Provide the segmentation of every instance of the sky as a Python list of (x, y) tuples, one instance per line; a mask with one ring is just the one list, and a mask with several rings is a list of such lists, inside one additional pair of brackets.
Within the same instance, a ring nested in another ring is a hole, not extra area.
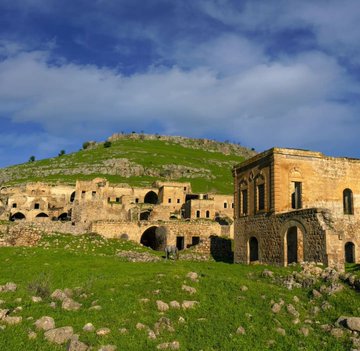
[(360, 157), (360, 0), (177, 0), (0, 0), (0, 167), (26, 162), (32, 154), (38, 159), (56, 156), (62, 148), (68, 153), (79, 149), (86, 140), (103, 141), (114, 133), (135, 131), (232, 141), (260, 151), (276, 146), (316, 150), (332, 156)]

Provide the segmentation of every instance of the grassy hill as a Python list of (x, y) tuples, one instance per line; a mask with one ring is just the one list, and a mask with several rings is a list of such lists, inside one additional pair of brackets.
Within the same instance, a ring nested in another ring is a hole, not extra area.
[[(10, 316), (22, 316), (22, 323), (15, 325), (7, 325), (3, 331), (0, 327), (0, 350), (46, 351), (67, 349), (64, 345), (57, 346), (44, 340), (44, 332), (36, 329), (33, 323), (42, 316), (54, 317), (56, 327), (72, 326), (79, 339), (98, 351), (102, 345), (116, 345), (118, 350), (156, 350), (159, 344), (176, 340), (180, 343), (180, 350), (196, 351), (269, 350), (351, 350), (352, 334), (344, 330), (341, 336), (333, 335), (326, 326), (334, 328), (335, 322), (340, 315), (359, 316), (359, 293), (345, 285), (341, 292), (314, 298), (311, 291), (315, 287), (287, 289), (282, 283), (282, 278), (300, 267), (279, 268), (271, 267), (274, 278), (263, 277), (264, 266), (233, 265), (217, 262), (160, 261), (151, 263), (127, 262), (115, 255), (118, 250), (129, 250), (157, 255), (157, 253), (130, 242), (110, 240), (95, 236), (76, 236), (56, 235), (43, 238), (38, 248), (0, 248), (0, 262), (4, 263), (1, 271), (0, 284), (14, 282), (18, 286), (16, 292), (0, 292), (1, 308), (10, 310)], [(82, 304), (78, 311), (64, 311), (60, 303), (49, 296), (56, 289), (67, 288), (73, 291), (73, 299)], [(168, 303), (175, 300), (181, 303), (185, 300), (194, 300), (200, 302), (194, 309), (172, 308), (160, 314), (156, 305), (157, 299)], [(110, 334), (100, 337), (94, 332), (102, 327), (110, 328)], [(277, 314), (272, 311), (273, 302), (283, 301), (283, 306)], [(287, 307), (291, 303), (299, 314), (297, 323)], [(85, 323), (92, 323), (96, 329), (92, 332), (82, 331)], [(186, 275), (192, 271), (200, 276), (197, 282), (191, 281)], [(159, 328), (159, 333), (155, 339), (148, 338), (148, 332)], [(183, 284), (195, 288), (196, 292), (192, 294), (183, 290)], [(35, 339), (29, 340), (28, 335), (32, 330), (38, 334)], [(42, 302), (32, 302), (32, 296), (42, 296)], [(331, 286), (331, 282), (319, 281), (318, 285)], [(136, 328), (137, 323), (145, 324), (144, 329)], [(56, 306), (50, 307), (50, 301), (56, 301)], [(102, 309), (90, 309), (95, 305)], [(161, 319), (164, 325), (156, 324)], [(308, 335), (303, 334), (306, 328)], [(237, 331), (240, 326), (244, 329)]]
[(210, 140), (135, 134), (110, 137), (111, 147), (104, 147), (104, 143), (94, 144), (90, 148), (70, 154), (9, 167), (0, 170), (0, 184), (9, 185), (35, 181), (40, 181), (53, 183), (58, 182), (74, 184), (77, 179), (86, 180), (96, 177), (103, 177), (114, 183), (124, 183), (134, 186), (146, 186), (157, 180), (191, 181), (194, 192), (214, 192), (228, 194), (233, 192), (233, 184), (231, 170), (233, 166), (254, 154), (254, 152), (235, 144), (214, 142)]

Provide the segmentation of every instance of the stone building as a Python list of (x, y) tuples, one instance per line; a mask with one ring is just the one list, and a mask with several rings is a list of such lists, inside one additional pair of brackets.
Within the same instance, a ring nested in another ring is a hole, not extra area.
[(360, 263), (360, 159), (328, 157), (319, 152), (279, 148), (274, 148), (257, 155), (237, 166), (233, 170), (235, 189), (235, 206), (234, 223), (235, 249), (234, 258), (235, 262), (248, 263), (254, 261), (285, 266), (293, 262), (308, 261), (322, 262), (327, 265), (343, 268), (345, 262)]
[(232, 237), (233, 229), (233, 195), (199, 194), (192, 193), (191, 184), (179, 182), (156, 182), (150, 187), (141, 187), (137, 188), (126, 185), (112, 185), (105, 179), (97, 178), (91, 181), (77, 181), (75, 186), (57, 185), (50, 185), (42, 183), (31, 183), (19, 186), (3, 187), (0, 191), (0, 219), (9, 219), (13, 221), (21, 221), (36, 225), (49, 231), (69, 232), (73, 233), (94, 232), (112, 238), (124, 238), (134, 240), (154, 249), (161, 249), (166, 244), (176, 244), (180, 250), (196, 244), (214, 235)]

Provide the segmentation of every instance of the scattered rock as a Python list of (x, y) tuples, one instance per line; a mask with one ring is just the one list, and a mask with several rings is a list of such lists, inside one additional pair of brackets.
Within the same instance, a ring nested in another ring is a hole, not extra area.
[(128, 329), (126, 328), (120, 328), (119, 330), (120, 334), (127, 334), (128, 333)]
[(81, 304), (77, 302), (70, 298), (65, 298), (62, 302), (62, 309), (69, 311), (76, 311), (80, 309), (81, 305)]
[(147, 329), (147, 326), (142, 323), (141, 324), (140, 322), (136, 324), (136, 329), (140, 330)]
[(33, 340), (37, 338), (37, 333), (36, 333), (33, 331), (29, 331), (28, 334), (28, 338), (29, 340)]
[(172, 326), (171, 320), (169, 318), (165, 317), (161, 317), (158, 321), (158, 322), (155, 323), (154, 328), (156, 335), (158, 335), (164, 330), (168, 331), (169, 332), (174, 332), (175, 330)]
[(179, 323), (185, 323), (186, 322), (184, 318), (181, 316), (180, 316), (178, 320)]
[(147, 303), (151, 300), (147, 298), (143, 298), (139, 300), (141, 303)]
[(0, 309), (0, 320), (4, 319), (6, 316), (7, 315), (9, 314), (9, 310), (7, 309)]
[(313, 289), (312, 292), (313, 297), (316, 298), (321, 298), (322, 296), (322, 294), (318, 291), (315, 289)]
[(157, 300), (156, 303), (158, 311), (164, 312), (168, 310), (169, 309), (169, 305), (166, 303), (160, 300)]
[(105, 328), (101, 328), (96, 331), (96, 334), (99, 336), (104, 336), (109, 334), (110, 332), (111, 334), (111, 330), (109, 328), (103, 327)]
[(0, 292), (15, 292), (17, 290), (17, 286), (16, 284), (12, 282), (9, 282), (4, 285), (0, 285)]
[(287, 312), (293, 316), (295, 317), (299, 317), (299, 313), (292, 304), (289, 304), (285, 307), (287, 308)]
[(22, 322), (22, 317), (20, 316), (6, 316), (3, 320), (4, 322), (10, 325), (14, 325), (18, 324)]
[(279, 327), (279, 328), (276, 329), (276, 332), (283, 336), (287, 335), (286, 334), (286, 333), (285, 329)]
[(340, 328), (332, 328), (330, 332), (332, 336), (337, 337), (335, 338), (340, 338), (344, 335), (344, 331)]
[(51, 295), (50, 297), (53, 299), (57, 300), (62, 301), (67, 298), (69, 297), (65, 294), (65, 292), (60, 289), (56, 289)]
[(69, 340), (70, 340), (73, 335), (73, 328), (70, 326), (66, 326), (61, 328), (53, 329), (49, 330), (45, 332), (44, 336), (47, 341), (58, 344), (63, 344)]
[(155, 332), (153, 330), (149, 330), (148, 333), (148, 338), (152, 340), (156, 339), (157, 338)]
[(236, 331), (236, 334), (242, 335), (246, 334), (246, 333), (245, 329), (241, 326), (240, 325)]
[(94, 305), (96, 306), (92, 306), (88, 309), (90, 310), (94, 310), (97, 311), (102, 310), (102, 307), (99, 305)]
[(55, 328), (55, 322), (53, 318), (48, 316), (43, 316), (34, 323), (37, 329), (41, 329), (46, 331)]
[(278, 313), (279, 313), (281, 309), (281, 305), (277, 303), (274, 303), (271, 308), (272, 312), (277, 314)]
[(299, 333), (306, 337), (309, 335), (309, 329), (305, 327), (301, 327), (303, 328), (300, 328)]
[(174, 309), (180, 309), (181, 306), (179, 302), (174, 300), (175, 301), (171, 301), (169, 304), (170, 307)]
[(51, 302), (49, 305), (49, 307), (54, 308), (56, 308), (56, 302)]
[(189, 309), (194, 308), (200, 303), (197, 301), (190, 301), (184, 300), (182, 304), (182, 308), (185, 309)]
[(157, 349), (162, 350), (168, 349), (173, 350), (179, 350), (180, 346), (179, 342), (178, 341), (174, 341), (172, 342), (168, 342), (160, 344), (157, 347)]
[(185, 276), (188, 278), (192, 281), (194, 282), (198, 282), (198, 274), (195, 272), (190, 272)]
[(242, 290), (243, 292), (248, 290), (248, 287), (244, 285), (243, 284), (240, 288), (241, 292)]
[(76, 338), (72, 337), (69, 342), (67, 347), (67, 351), (86, 351), (90, 348), (86, 344), (80, 341), (79, 341), (77, 337)]
[(42, 300), (42, 298), (37, 296), (32, 296), (31, 298), (32, 302), (37, 303), (41, 302)]
[(296, 296), (294, 296), (293, 299), (294, 302), (297, 303), (301, 300)]
[(353, 331), (360, 332), (360, 317), (350, 317), (343, 316), (339, 317), (335, 324), (337, 326), (342, 326), (347, 328)]
[(101, 346), (101, 348), (97, 351), (116, 351), (117, 347), (114, 345), (104, 345), (106, 346)]
[(188, 292), (190, 295), (195, 293), (198, 291), (194, 288), (186, 285), (182, 285), (182, 290)]
[(271, 271), (267, 269), (266, 269), (262, 272), (262, 276), (265, 277), (272, 278), (274, 275), (275, 274)]
[(95, 328), (93, 324), (92, 323), (88, 323), (84, 325), (83, 330), (83, 331), (88, 332), (94, 332), (95, 330)]

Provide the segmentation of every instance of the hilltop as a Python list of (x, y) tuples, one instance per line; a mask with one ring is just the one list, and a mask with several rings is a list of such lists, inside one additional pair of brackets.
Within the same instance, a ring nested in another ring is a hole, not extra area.
[(211, 192), (229, 194), (233, 192), (233, 184), (231, 172), (233, 165), (241, 162), (255, 154), (255, 152), (236, 144), (205, 139), (194, 139), (182, 137), (132, 133), (130, 134), (114, 134), (104, 143), (87, 142), (83, 144), (85, 148), (76, 152), (60, 156), (22, 164), (0, 169), (0, 184), (4, 186), (39, 181), (50, 183), (60, 183), (73, 184), (78, 180), (88, 180), (97, 177), (103, 177), (116, 184), (127, 184), (131, 186), (146, 186), (157, 180), (191, 181), (194, 192)]

